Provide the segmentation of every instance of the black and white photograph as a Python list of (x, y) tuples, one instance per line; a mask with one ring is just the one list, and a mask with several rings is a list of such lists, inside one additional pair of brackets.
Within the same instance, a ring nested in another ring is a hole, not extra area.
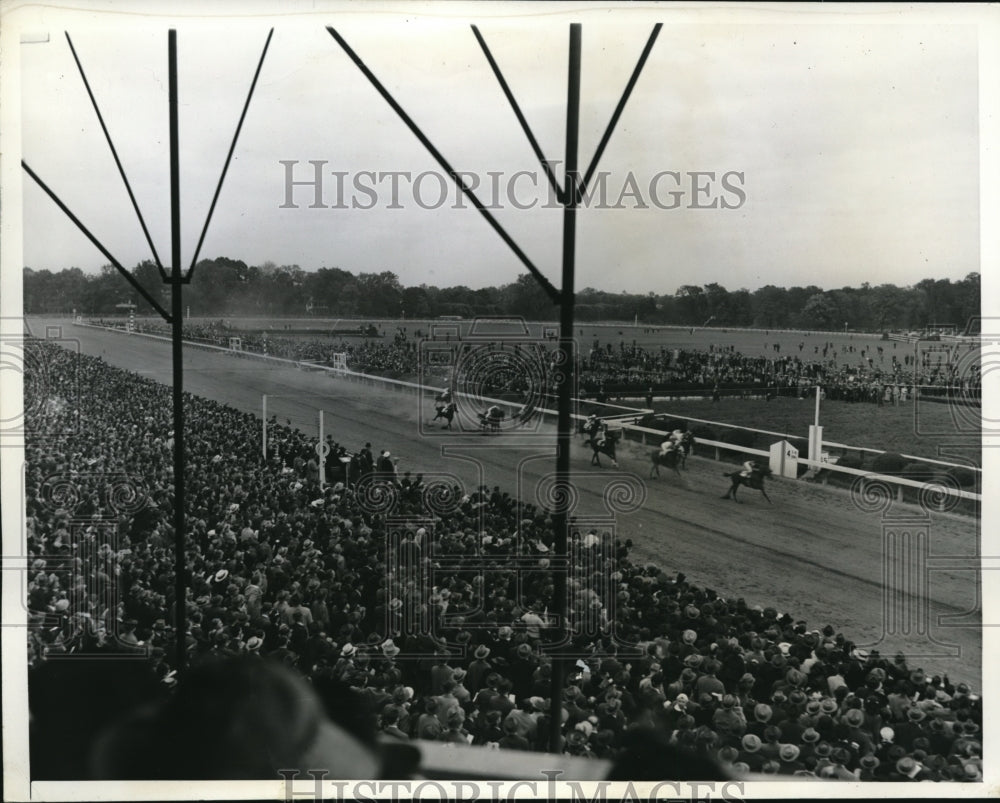
[(584, 802), (857, 797), (987, 797), (1000, 779), (992, 759), (997, 560), (995, 370), (1000, 350), (1000, 253), (994, 235), (1000, 208), (1000, 10), (991, 5), (428, 2), (9, 2), (0, 3), (0, 468), (2, 480), (3, 800), (572, 800)]

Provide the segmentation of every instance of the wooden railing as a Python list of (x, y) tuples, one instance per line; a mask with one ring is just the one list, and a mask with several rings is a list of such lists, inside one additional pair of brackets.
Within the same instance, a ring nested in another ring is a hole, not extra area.
[[(319, 364), (243, 351), (234, 351), (228, 348), (200, 343), (191, 343), (192, 346), (223, 352), (231, 355), (264, 360), (299, 368), (306, 367), (327, 372), (336, 377), (373, 386), (384, 386), (400, 392), (413, 392), (426, 395), (436, 395), (440, 390), (415, 383), (356, 372), (349, 369), (337, 369)], [(862, 489), (866, 483), (885, 483), (895, 486), (898, 500), (903, 500), (903, 488), (933, 489), (946, 495), (981, 502), (983, 495), (936, 483), (923, 482), (907, 478), (840, 466), (834, 464), (799, 458), (799, 462), (816, 469), (863, 478)], [(695, 437), (695, 445), (714, 448), (716, 460), (720, 460), (722, 450), (768, 458), (770, 452), (736, 444)], [(667, 437), (665, 432), (619, 421), (615, 424), (626, 432), (639, 433), (641, 442), (657, 444)], [(685, 420), (759, 433), (786, 439), (792, 438), (802, 440), (801, 436), (704, 420), (685, 416)], [(76, 323), (76, 325), (167, 341), (168, 337), (139, 332), (127, 333), (120, 329), (111, 329), (90, 324)], [(523, 409), (525, 405), (488, 397), (476, 396), (478, 400), (491, 404), (503, 405), (509, 409)], [(946, 466), (968, 468), (964, 466), (929, 459), (903, 455), (908, 459), (920, 460)], [(832, 442), (823, 442), (827, 445), (862, 451), (879, 452), (878, 450), (843, 445)], [(537, 407), (533, 412), (542, 416), (556, 417), (558, 411)], [(458, 396), (473, 398), (471, 394), (456, 392)], [(576, 420), (585, 420), (586, 416), (574, 414)]]

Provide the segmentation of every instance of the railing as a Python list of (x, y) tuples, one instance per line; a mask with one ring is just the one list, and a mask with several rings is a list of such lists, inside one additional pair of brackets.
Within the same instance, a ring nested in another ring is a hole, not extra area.
[[(198, 347), (224, 352), (228, 354), (263, 359), (301, 368), (305, 365), (331, 373), (338, 377), (371, 385), (387, 385), (400, 392), (411, 391), (435, 396), (440, 390), (415, 383), (381, 377), (317, 364), (249, 352), (235, 351), (228, 348), (205, 344), (191, 343)], [(934, 483), (930, 483), (800, 458), (799, 462), (812, 468), (866, 478), (861, 482), (882, 482), (897, 486), (897, 499), (902, 500), (904, 487), (911, 487), (921, 489), (931, 487), (949, 496), (981, 502), (982, 495)], [(770, 452), (731, 443), (695, 438), (694, 444), (714, 448), (716, 461), (720, 459), (720, 451), (730, 451), (769, 458)], [(776, 436), (785, 439), (794, 438), (802, 441), (801, 436), (793, 436), (782, 433), (693, 418), (685, 416), (685, 420)], [(619, 422), (619, 426), (625, 431), (641, 433), (642, 444), (648, 443), (647, 435), (655, 435), (658, 443), (667, 436), (663, 431)], [(509, 408), (523, 409), (526, 405), (478, 396), (480, 400), (493, 404), (501, 404)], [(542, 416), (557, 416), (557, 411), (538, 407), (534, 412)], [(76, 325), (129, 334), (123, 330), (81, 323)], [(131, 336), (139, 336), (169, 341), (169, 337), (133, 332)], [(943, 465), (965, 468), (969, 467), (921, 458), (913, 458)], [(572, 414), (575, 420), (586, 420), (584, 415)], [(862, 447), (843, 447), (852, 449), (879, 452)], [(471, 398), (471, 394), (459, 392), (455, 395)], [(823, 445), (842, 446), (830, 442)]]

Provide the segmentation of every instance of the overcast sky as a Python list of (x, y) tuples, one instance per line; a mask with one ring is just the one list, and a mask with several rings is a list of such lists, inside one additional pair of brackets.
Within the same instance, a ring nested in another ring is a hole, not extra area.
[[(680, 284), (718, 282), (728, 288), (814, 284), (826, 288), (882, 282), (908, 285), (927, 277), (958, 279), (980, 269), (977, 27), (941, 20), (913, 24), (897, 14), (842, 24), (843, 14), (743, 16), (704, 10), (686, 16), (658, 11), (552, 8), (532, 19), (439, 7), (440, 17), (358, 11), (218, 24), (178, 20), (183, 258), (189, 264), (270, 23), (275, 34), (201, 256), (362, 271), (393, 270), (404, 284), (488, 286), (511, 282), (525, 269), (469, 203), (458, 209), (453, 185), (440, 209), (421, 208), (411, 182), (401, 178), (395, 210), (388, 178), (377, 184), (377, 199), (371, 209), (309, 208), (315, 196), (310, 186), (293, 187), (294, 208), (285, 208), (287, 160), (299, 181), (314, 177), (310, 160), (323, 160), (323, 203), (338, 205), (336, 170), (344, 174), (343, 203), (372, 204), (371, 194), (353, 190), (353, 182), (376, 183), (361, 171), (441, 171), (323, 27), (333, 24), (457, 169), (478, 173), (483, 201), (491, 199), (487, 170), (497, 172), (502, 208), (494, 214), (543, 272), (559, 285), (562, 212), (545, 208), (545, 178), (468, 25), (477, 22), (549, 160), (564, 159), (569, 21), (583, 22), (580, 158), (586, 168), (655, 21), (666, 23), (602, 160), (609, 206), (628, 188), (619, 208), (586, 208), (578, 214), (577, 287), (672, 294)], [(167, 23), (143, 18), (61, 18), (53, 13), (40, 24), (50, 41), (22, 45), (23, 157), (127, 267), (151, 257), (62, 32), (69, 30), (164, 264), (170, 262)], [(24, 263), (32, 268), (97, 270), (106, 261), (26, 176), (24, 190)], [(423, 205), (437, 205), (442, 183), (429, 175), (420, 181)], [(515, 209), (506, 195), (517, 170), (516, 199), (535, 208)], [(692, 192), (692, 171), (715, 173), (697, 179), (704, 191)], [(735, 208), (690, 209), (713, 202)]]

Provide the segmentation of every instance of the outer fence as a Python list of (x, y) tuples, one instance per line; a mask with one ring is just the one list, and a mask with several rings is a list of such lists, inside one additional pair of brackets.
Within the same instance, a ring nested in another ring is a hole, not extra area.
[[(309, 370), (321, 370), (340, 378), (370, 386), (382, 386), (400, 392), (436, 395), (440, 390), (414, 383), (355, 372), (348, 369), (336, 369), (318, 364), (250, 352), (236, 351), (220, 346), (191, 342), (192, 346), (223, 352), (229, 355), (263, 360)], [(903, 477), (883, 474), (800, 458), (798, 462), (812, 468), (850, 476), (861, 477), (862, 491), (867, 483), (880, 483), (896, 487), (896, 498), (902, 501), (905, 488), (913, 488), (951, 496), (980, 503), (983, 495), (936, 483), (921, 482)], [(735, 444), (696, 438), (694, 446), (705, 446), (714, 449), (714, 460), (720, 460), (722, 451), (768, 457), (770, 452)], [(659, 443), (665, 436), (665, 432), (618, 421), (618, 426), (628, 433), (637, 433), (642, 443)], [(799, 436), (699, 419), (684, 416), (685, 420), (760, 433), (785, 439), (794, 438), (801, 441)], [(168, 337), (139, 332), (128, 333), (122, 330), (81, 323), (75, 325), (167, 341), (171, 341)], [(475, 397), (485, 402), (523, 409), (524, 405), (486, 397)], [(557, 411), (537, 407), (534, 412), (542, 416), (557, 417)], [(971, 467), (923, 458), (912, 459), (948, 466), (967, 468)], [(823, 442), (827, 445), (872, 452), (881, 452), (863, 447), (850, 447), (832, 442)], [(585, 420), (585, 416), (573, 415), (576, 420)], [(471, 399), (471, 395), (459, 392), (458, 395)]]

